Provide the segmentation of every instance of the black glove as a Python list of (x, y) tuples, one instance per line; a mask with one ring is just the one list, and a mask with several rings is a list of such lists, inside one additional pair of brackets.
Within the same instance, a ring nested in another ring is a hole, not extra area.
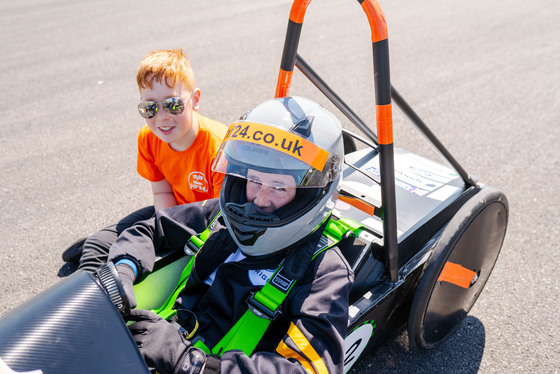
[(189, 347), (183, 355), (175, 368), (174, 374), (198, 374), (202, 373), (207, 374), (220, 374), (220, 357), (216, 355), (208, 355), (203, 351), (196, 347)]
[(133, 285), (135, 279), (135, 275), (134, 270), (131, 266), (127, 264), (122, 263), (115, 266), (115, 267), (120, 278), (127, 298), (129, 302), (131, 309), (136, 307), (137, 304), (134, 292)]
[(131, 310), (128, 319), (137, 322), (130, 325), (129, 327), (134, 339), (148, 366), (154, 368), (160, 373), (173, 373), (173, 369), (184, 353), (192, 344), (182, 336), (177, 327), (171, 324), (152, 311), (144, 310)]
[(191, 374), (199, 374), (204, 367), (204, 373), (219, 373), (219, 366), (220, 360), (218, 356), (208, 355), (200, 349), (192, 346), (190, 341), (186, 339), (176, 326), (168, 322), (152, 311), (142, 310), (131, 310), (128, 319), (137, 322), (130, 325), (129, 327), (134, 339), (148, 366), (156, 369), (158, 373)]

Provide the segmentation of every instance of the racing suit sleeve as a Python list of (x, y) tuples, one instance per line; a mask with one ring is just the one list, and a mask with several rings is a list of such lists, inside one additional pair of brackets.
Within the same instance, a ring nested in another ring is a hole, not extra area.
[(277, 346), (275, 352), (256, 352), (249, 357), (240, 351), (228, 351), (222, 355), (220, 363), (221, 372), (236, 373), (342, 373), (344, 364), (344, 338), (347, 327), (350, 289), (353, 283), (353, 274), (349, 266), (338, 249), (331, 249), (323, 253), (323, 259), (314, 259), (314, 279), (294, 287), (289, 296), (289, 302), (285, 304), (285, 312), (290, 314), (290, 327)]
[(132, 260), (138, 267), (138, 279), (150, 273), (153, 269), (156, 253), (168, 250), (183, 250), (184, 246), (191, 236), (204, 231), (211, 221), (217, 214), (219, 210), (219, 199), (211, 199), (205, 201), (176, 206), (157, 211), (153, 217), (147, 220), (138, 222), (120, 235), (111, 247), (109, 251), (108, 261), (116, 262), (124, 258)]

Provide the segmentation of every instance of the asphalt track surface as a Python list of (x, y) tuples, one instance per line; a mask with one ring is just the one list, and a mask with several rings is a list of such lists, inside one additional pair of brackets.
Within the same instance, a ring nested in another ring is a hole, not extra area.
[[(136, 133), (143, 124), (136, 107), (139, 97), (135, 81), (136, 66), (148, 50), (177, 47), (187, 48), (203, 95), (200, 113), (230, 124), (248, 109), (273, 96), (291, 2), (271, 0), (209, 2), (179, 1), (84, 1), (24, 0), (0, 2), (0, 219), (0, 315), (52, 285), (71, 270), (61, 262), (60, 253), (70, 243), (152, 202), (149, 184), (136, 174)], [(559, 193), (560, 87), (559, 3), (553, 0), (455, 1), (381, 1), (388, 22), (392, 83), (444, 143), (464, 168), (487, 184), (506, 192), (511, 210), (506, 239), (494, 272), (466, 321), (452, 337), (434, 351), (420, 352), (409, 349), (406, 332), (399, 334), (362, 360), (353, 373), (560, 373), (559, 262), (558, 239), (560, 235)], [(337, 0), (315, 0), (306, 14), (299, 52), (368, 125), (375, 124), (370, 29), (358, 2)], [(398, 110), (394, 109), (395, 146), (423, 154), (430, 154), (430, 148)], [(333, 108), (299, 72), (294, 73), (291, 95), (307, 96)]]

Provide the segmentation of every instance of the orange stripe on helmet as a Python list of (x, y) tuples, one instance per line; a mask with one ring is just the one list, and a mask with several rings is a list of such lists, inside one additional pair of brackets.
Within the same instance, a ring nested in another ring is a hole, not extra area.
[(303, 23), (303, 21), (305, 14), (307, 8), (311, 1), (312, 0), (295, 0), (292, 5), (291, 11), (290, 14), (290, 20), (294, 22), (299, 24)]
[(372, 34), (372, 42), (377, 42), (388, 38), (387, 25), (386, 21), (385, 16), (379, 4), (376, 0), (364, 0), (361, 5), (368, 19), (370, 26)]
[(295, 158), (303, 162), (317, 170), (322, 171), (329, 156), (328, 152), (315, 144), (300, 136), (290, 132), (271, 126), (259, 123), (242, 121), (231, 124), (223, 140), (224, 145), (226, 141), (234, 140), (258, 144), (278, 151)]
[(392, 113), (392, 108), (390, 103), (386, 105), (376, 105), (376, 112), (378, 139), (379, 144), (393, 144), (393, 136)]
[(468, 289), (471, 285), (476, 276), (477, 273), (458, 264), (447, 262), (439, 276), (438, 281), (443, 281), (454, 284), (458, 286), (463, 288)]

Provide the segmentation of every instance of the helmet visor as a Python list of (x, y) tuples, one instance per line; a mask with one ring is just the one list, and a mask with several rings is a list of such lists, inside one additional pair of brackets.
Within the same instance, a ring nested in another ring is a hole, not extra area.
[(326, 165), (329, 153), (315, 144), (297, 134), (271, 126), (252, 122), (236, 122), (230, 126), (222, 143), (212, 167), (213, 171), (248, 179), (248, 170), (255, 170), (271, 174), (293, 175), (294, 185), (285, 187), (324, 187), (330, 180), (330, 174)]

